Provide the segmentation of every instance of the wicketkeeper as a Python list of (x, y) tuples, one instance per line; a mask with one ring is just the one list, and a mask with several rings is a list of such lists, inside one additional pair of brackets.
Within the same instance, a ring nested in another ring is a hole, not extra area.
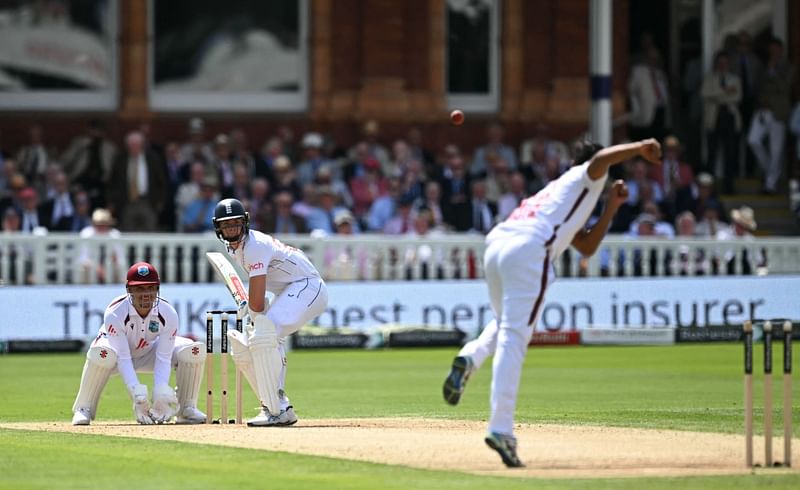
[[(96, 415), (99, 398), (111, 374), (120, 374), (131, 396), (135, 418), (141, 424), (166, 423), (177, 415), (176, 424), (197, 424), (205, 422), (206, 415), (196, 408), (197, 400), (206, 353), (205, 345), (177, 335), (179, 324), (177, 312), (169, 303), (159, 297), (160, 279), (157, 271), (150, 263), (138, 262), (127, 271), (126, 294), (115, 298), (105, 310), (103, 324), (87, 353), (79, 390), (73, 408), (73, 425), (89, 425)], [(136, 372), (153, 372), (154, 379), (151, 399), (146, 385), (140, 382)], [(177, 389), (168, 386), (172, 367), (176, 368)]]

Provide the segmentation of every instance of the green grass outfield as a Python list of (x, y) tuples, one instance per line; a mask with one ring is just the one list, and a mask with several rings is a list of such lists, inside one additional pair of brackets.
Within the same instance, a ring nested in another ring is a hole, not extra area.
[[(768, 470), (745, 476), (597, 479), (549, 479), (492, 477), (442, 471), (433, 471), (308, 456), (172, 442), (74, 434), (0, 430), (0, 488), (217, 488), (319, 488), (452, 488), (465, 489), (614, 488), (800, 488), (800, 474), (769, 474)], [(696, 344), (665, 347), (574, 347), (533, 349), (527, 357), (517, 412), (518, 422), (653, 428), (732, 433), (742, 433), (742, 346), (738, 344)], [(474, 377), (458, 408), (450, 407), (441, 400), (441, 384), (456, 349), (399, 349), (375, 351), (295, 351), (290, 354), (288, 388), (301, 418), (410, 417), (486, 420), (490, 371), (488, 365)], [(0, 355), (0, 422), (68, 421), (84, 360), (80, 354), (46, 355)], [(113, 377), (102, 396), (98, 420), (132, 419), (130, 401), (118, 377)], [(775, 350), (775, 436), (781, 436), (781, 355), (777, 344)], [(754, 350), (756, 407), (761, 407), (761, 345)], [(800, 401), (793, 401), (793, 430), (796, 438), (800, 432)], [(244, 407), (256, 407), (256, 401), (248, 389)], [(756, 429), (761, 426), (761, 411), (756, 410)], [(794, 382), (795, 399), (799, 395), (798, 382)], [(151, 385), (152, 377), (144, 374), (144, 381)]]

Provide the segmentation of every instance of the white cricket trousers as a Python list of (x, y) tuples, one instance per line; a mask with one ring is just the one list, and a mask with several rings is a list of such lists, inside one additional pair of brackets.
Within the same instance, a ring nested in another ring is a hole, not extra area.
[(547, 287), (553, 279), (553, 268), (546, 247), (529, 236), (521, 235), (507, 237), (502, 235), (488, 241), (484, 257), (484, 267), (491, 305), (497, 321), (489, 322), (479, 337), (464, 346), (458, 355), (472, 357), (476, 370), (490, 355), (494, 354), (490, 402), (489, 431), (504, 434), (513, 434), (514, 417), (522, 367), (535, 324), (543, 309), (544, 295)]
[[(783, 169), (783, 154), (786, 135), (786, 128), (783, 122), (775, 119), (771, 111), (760, 110), (753, 117), (748, 136), (748, 142), (765, 176), (764, 188), (769, 191), (775, 191)], [(768, 150), (764, 145), (763, 141), (767, 137)]]

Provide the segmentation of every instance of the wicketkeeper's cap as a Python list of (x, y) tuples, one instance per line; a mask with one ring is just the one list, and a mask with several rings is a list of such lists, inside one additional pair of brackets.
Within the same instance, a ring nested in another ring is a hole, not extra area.
[(132, 265), (127, 272), (127, 279), (126, 286), (149, 285), (153, 284), (160, 285), (160, 280), (159, 275), (155, 267), (146, 262), (139, 262)]

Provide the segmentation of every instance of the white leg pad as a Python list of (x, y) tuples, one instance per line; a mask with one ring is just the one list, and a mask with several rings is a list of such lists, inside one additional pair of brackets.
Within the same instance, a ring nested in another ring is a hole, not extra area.
[(253, 366), (253, 359), (249, 350), (247, 338), (244, 333), (233, 330), (228, 330), (228, 334), (230, 353), (236, 366), (244, 375), (254, 392), (258, 392), (255, 372)]
[(116, 352), (107, 347), (91, 347), (87, 353), (87, 359), (84, 365), (79, 391), (73, 405), (72, 411), (74, 412), (81, 408), (86, 408), (90, 410), (91, 418), (95, 418), (98, 404), (100, 396), (110, 376), (116, 367), (117, 361), (117, 357)]
[(278, 393), (280, 386), (280, 377), (282, 366), (282, 357), (278, 346), (277, 329), (274, 323), (265, 314), (257, 314), (253, 320), (253, 327), (248, 340), (249, 348), (252, 357), (257, 387), (256, 391), (262, 404), (267, 407), (270, 413), (276, 416), (280, 415), (280, 402)]
[(195, 342), (182, 348), (176, 355), (177, 361), (176, 373), (177, 395), (179, 406), (182, 409), (186, 407), (196, 407), (198, 398), (204, 364), (206, 360), (206, 349), (204, 344), (199, 342)]

